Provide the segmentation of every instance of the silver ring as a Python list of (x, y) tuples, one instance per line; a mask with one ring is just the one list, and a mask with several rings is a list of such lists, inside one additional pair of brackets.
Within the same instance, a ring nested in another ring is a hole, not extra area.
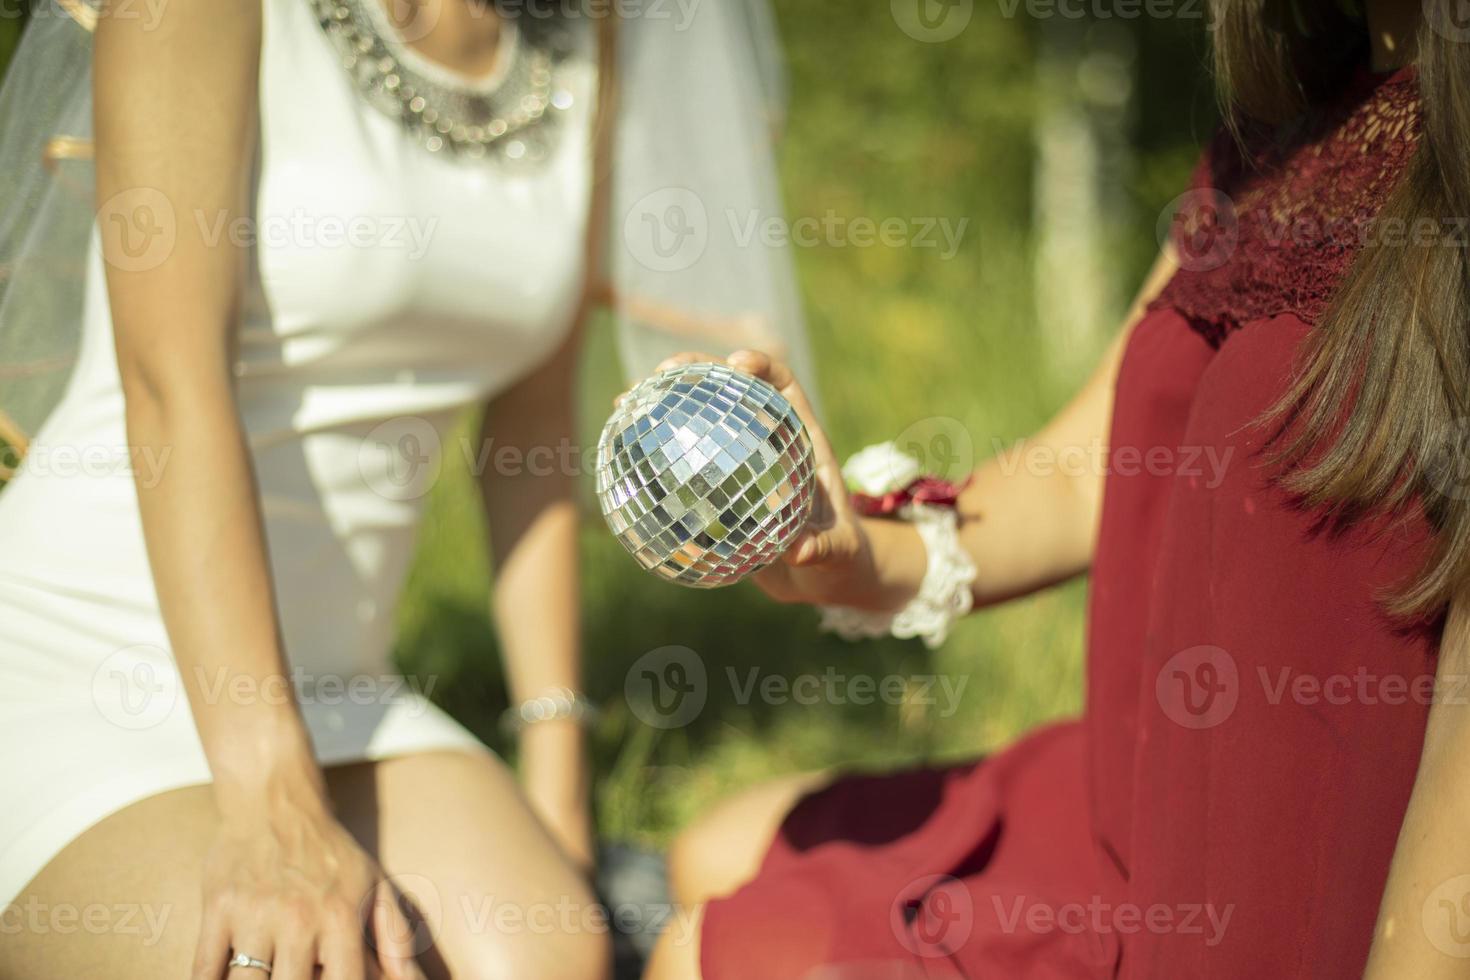
[(237, 952), (227, 965), (231, 968), (245, 968), (262, 970), (268, 977), (273, 969), (269, 963), (244, 954)]

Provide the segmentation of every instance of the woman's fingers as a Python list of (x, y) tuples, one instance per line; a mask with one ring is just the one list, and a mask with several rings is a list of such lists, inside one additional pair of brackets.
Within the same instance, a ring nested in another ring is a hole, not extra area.
[(791, 372), (785, 365), (764, 352), (754, 349), (743, 349), (733, 352), (727, 359), (727, 363), (746, 373), (760, 378), (778, 389), (782, 389), (792, 382)]
[[(844, 481), (829, 440), (816, 417), (811, 402), (789, 365), (759, 350), (745, 349), (733, 353), (725, 360), (730, 366), (765, 381), (780, 392), (791, 404), (806, 427), (812, 444), (817, 479), (816, 498), (808, 526), (783, 555), (783, 564), (793, 567), (815, 566), (845, 556), (849, 551), (843, 524), (853, 519)], [(694, 363), (718, 362), (718, 358), (702, 352), (685, 352), (669, 358), (658, 365), (659, 371)], [(779, 599), (791, 584), (774, 570), (762, 583), (767, 592)]]
[[(231, 944), (231, 957), (242, 953), (252, 958), (268, 964), (272, 964), (272, 977), (274, 977), (273, 960), (275, 953), (275, 943), (269, 927), (251, 923), (237, 926)], [(258, 968), (244, 967), (231, 967), (224, 975), (227, 980), (263, 980), (265, 973)]]
[(191, 974), (191, 980), (218, 980), (224, 973), (229, 956), (230, 929), (225, 907), (221, 901), (206, 902), (201, 922)]
[(729, 362), (732, 366), (767, 381), (787, 398), (805, 424), (812, 443), (817, 485), (812, 515), (804, 532), (783, 555), (785, 564), (795, 567), (815, 566), (848, 555), (845, 525), (855, 519), (840, 468), (828, 437), (817, 419), (809, 398), (788, 365), (760, 351), (743, 349), (731, 355)]
[(423, 980), (423, 975), (415, 963), (414, 931), (403, 910), (398, 894), (391, 884), (385, 880), (378, 883), (373, 899), (373, 907), (369, 919), (373, 942), (384, 977), (388, 980)]
[(658, 364), (655, 369), (655, 373), (694, 363), (717, 363), (722, 359), (710, 354), (699, 352), (682, 352), (666, 359)]
[[(313, 980), (317, 956), (315, 937), (299, 925), (293, 929), (289, 925), (278, 936), (273, 959), (270, 980)], [(256, 980), (264, 980), (264, 974), (256, 970)]]
[(778, 390), (794, 407), (807, 428), (819, 463), (832, 457), (830, 444), (805, 391), (787, 364), (757, 350), (740, 350), (732, 354), (727, 361), (731, 366), (766, 381)]
[(321, 980), (364, 980), (368, 977), (380, 975), (375, 962), (369, 963), (366, 953), (362, 926), (355, 913), (349, 915), (337, 914), (323, 931), (320, 941)]
[(814, 442), (819, 436), (825, 444), (825, 438), (806, 393), (788, 365), (761, 351), (750, 349), (735, 351), (728, 359), (728, 363), (737, 369), (762, 379), (773, 386), (793, 405), (813, 436)]
[(822, 564), (833, 557), (835, 549), (833, 535), (831, 531), (807, 531), (783, 557), (787, 564), (797, 567), (804, 567)]
[[(694, 363), (719, 362), (719, 358), (712, 355), (695, 352), (683, 352), (665, 359), (656, 366), (653, 373), (657, 374), (672, 368)], [(628, 392), (624, 391), (614, 397), (613, 404), (616, 409), (623, 396)]]
[(756, 586), (772, 600), (783, 603), (794, 601), (797, 595), (792, 583), (790, 570), (782, 563), (775, 563), (760, 570), (751, 577)]

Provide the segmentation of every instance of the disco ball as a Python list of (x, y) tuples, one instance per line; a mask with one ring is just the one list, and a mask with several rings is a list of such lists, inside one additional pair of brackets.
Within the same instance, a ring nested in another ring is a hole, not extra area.
[(692, 587), (713, 588), (731, 584), (778, 558), (806, 524), (813, 500), (813, 453), (805, 427), (789, 402), (768, 383), (721, 364), (703, 363), (670, 369), (646, 379), (621, 398), (599, 439), (596, 467), (596, 489), (603, 514), (615, 535), (642, 566), (662, 578)]

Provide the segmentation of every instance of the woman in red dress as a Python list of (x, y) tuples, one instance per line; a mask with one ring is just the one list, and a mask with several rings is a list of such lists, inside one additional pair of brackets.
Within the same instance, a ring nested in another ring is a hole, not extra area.
[[(1217, 69), (1234, 126), (1208, 150), (1180, 207), (1174, 234), (1115, 346), (1080, 395), (1031, 443), (1054, 451), (1108, 444), (1106, 475), (981, 468), (958, 501), (960, 543), (979, 569), (971, 590), (979, 607), (1091, 570), (1086, 717), (1039, 731), (1003, 753), (966, 767), (851, 778), (804, 777), (761, 787), (720, 806), (679, 839), (672, 856), (674, 886), (696, 927), (670, 930), (649, 968), (651, 978), (858, 980), (920, 977), (1059, 978), (1470, 977), (1470, 693), (1463, 688), (1470, 657), (1470, 481), (1461, 460), (1470, 387), (1470, 310), (1465, 243), (1470, 183), (1470, 30), (1450, 18), (1450, 4), (1369, 0), (1364, 23), (1314, 0), (1274, 5), (1225, 1), (1215, 12)], [(782, 600), (891, 610), (913, 597), (926, 571), (925, 549), (911, 524), (854, 515), (830, 449), (787, 370), (754, 354), (734, 359), (783, 387), (809, 420), (820, 459), (827, 511), (762, 586)]]

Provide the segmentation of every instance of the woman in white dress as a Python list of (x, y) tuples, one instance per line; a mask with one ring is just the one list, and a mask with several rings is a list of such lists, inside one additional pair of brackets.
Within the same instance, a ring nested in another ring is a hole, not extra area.
[[(584, 875), (592, 858), (579, 730), (575, 466), (486, 466), (480, 474), (496, 569), (495, 610), (514, 698), (544, 703), (551, 719), (522, 731), (526, 795), (497, 758), (392, 672), (393, 617), (430, 479), (442, 454), (491, 446), (548, 452), (571, 443), (578, 338), (604, 282), (648, 288), (620, 296), (623, 319), (724, 330), (731, 347), (767, 338), (744, 308), (790, 300), (788, 272), (749, 281), (706, 240), (690, 262), (657, 245), (647, 256), (603, 253), (604, 214), (638, 232), (634, 195), (662, 201), (651, 161), (707, 159), (728, 167), (769, 120), (724, 118), (702, 143), (658, 98), (694, 98), (652, 44), (623, 57), (618, 25), (559, 6), (555, 17), (465, 0), (183, 0), (102, 10), (62, 0), (36, 14), (96, 31), (89, 45), (30, 51), (28, 67), (66, 75), (66, 50), (84, 51), (94, 94), (95, 141), (46, 134), (44, 181), (94, 157), (96, 212), (77, 290), (51, 289), (51, 300), (77, 303), (77, 352), (58, 399), (29, 431), (13, 411), (0, 422), (26, 459), (0, 497), (0, 787), (0, 897), (5, 903), (0, 977), (359, 979), (365, 977), (602, 977), (608, 966), (606, 932)], [(0, 227), (13, 271), (0, 322), (69, 318), (26, 294), (26, 273), (62, 184), (17, 227)], [(610, 110), (614, 61), (651, 94), (652, 104)], [(452, 422), (466, 405), (484, 405), (480, 447), (449, 446)], [(676, 335), (641, 352), (625, 331), (622, 349), (634, 374), (690, 340)], [(750, 90), (757, 79), (737, 57), (715, 68), (706, 50), (696, 69)], [(752, 201), (772, 189), (769, 161), (758, 159), (734, 193)], [(715, 290), (705, 318), (677, 313), (679, 295)], [(37, 91), (9, 81), (4, 126)], [(628, 178), (597, 179), (614, 160)], [(719, 47), (729, 24), (705, 32)], [(29, 32), (60, 29), (34, 17)]]

